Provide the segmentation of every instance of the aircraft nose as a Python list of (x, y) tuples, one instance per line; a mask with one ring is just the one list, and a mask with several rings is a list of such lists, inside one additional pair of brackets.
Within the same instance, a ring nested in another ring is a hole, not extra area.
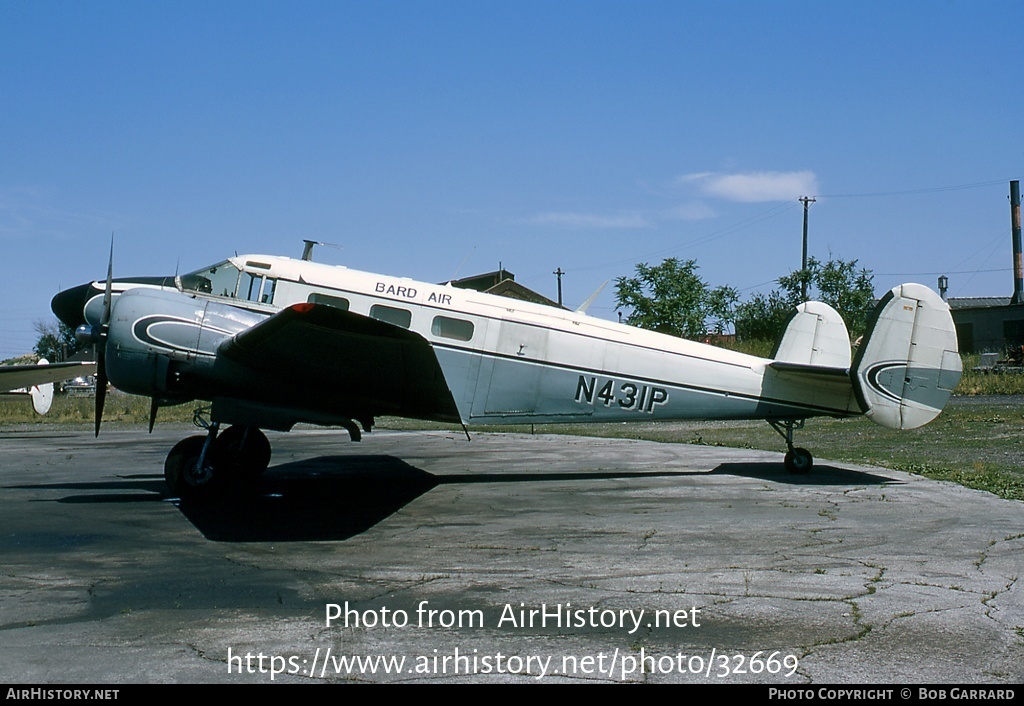
[(84, 308), (87, 301), (95, 292), (90, 282), (60, 292), (54, 296), (51, 302), (51, 309), (58, 319), (74, 331), (79, 326), (86, 323)]

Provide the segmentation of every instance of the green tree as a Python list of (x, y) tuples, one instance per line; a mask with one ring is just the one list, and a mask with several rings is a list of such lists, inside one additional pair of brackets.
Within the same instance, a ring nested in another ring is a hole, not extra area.
[(62, 362), (79, 350), (79, 345), (72, 330), (62, 322), (56, 321), (48, 322), (39, 320), (34, 323), (34, 327), (39, 336), (33, 350), (39, 357), (44, 358), (51, 362)]
[(768, 295), (756, 294), (736, 308), (736, 330), (738, 337), (747, 340), (767, 339), (775, 340), (780, 336), (793, 309), (802, 302), (802, 291), (806, 283), (809, 298), (818, 300), (830, 305), (842, 316), (853, 340), (865, 332), (868, 317), (874, 306), (875, 298), (872, 271), (857, 266), (858, 260), (847, 261), (831, 259), (824, 263), (814, 258), (810, 258), (806, 269), (794, 271), (778, 280), (779, 288)]
[(758, 293), (736, 307), (735, 329), (738, 339), (745, 341), (768, 341), (773, 342), (779, 338), (792, 311), (799, 301), (791, 302), (788, 297), (778, 291), (773, 291), (767, 295)]
[(616, 306), (631, 310), (625, 321), (632, 325), (690, 339), (699, 339), (711, 333), (722, 333), (732, 322), (738, 293), (733, 287), (719, 287), (712, 289), (697, 274), (698, 267), (695, 260), (682, 261), (671, 257), (658, 265), (637, 264), (635, 277), (621, 277), (616, 280)]

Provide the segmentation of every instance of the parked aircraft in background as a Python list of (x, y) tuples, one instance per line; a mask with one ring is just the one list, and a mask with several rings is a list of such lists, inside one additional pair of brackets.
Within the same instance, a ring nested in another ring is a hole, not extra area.
[[(798, 306), (771, 358), (761, 358), (555, 308), (464, 289), (275, 256), (241, 255), (180, 277), (112, 280), (93, 282), (57, 294), (52, 310), (83, 339), (98, 343), (98, 391), (109, 381), (120, 390), (152, 398), (151, 429), (159, 407), (197, 401), (210, 404), (196, 415), (209, 432), (180, 441), (168, 454), (164, 473), (173, 491), (186, 495), (214, 487), (224, 478), (259, 475), (268, 465), (272, 447), (261, 429), (288, 430), (298, 422), (343, 426), (356, 441), (382, 414), (463, 424), (585, 422), (686, 419), (764, 419), (786, 439), (785, 465), (791, 472), (808, 472), (813, 462), (809, 451), (794, 446), (793, 436), (807, 418), (865, 415), (883, 426), (906, 429), (923, 425), (939, 414), (962, 373), (954, 326), (946, 302), (924, 285), (904, 284), (886, 293), (877, 306), (862, 344), (853, 357), (847, 329), (838, 313), (820, 301)], [(96, 434), (102, 417), (103, 394), (97, 393)]]
[(34, 410), (41, 415), (47, 414), (51, 406), (53, 397), (53, 383), (93, 373), (96, 367), (95, 363), (83, 362), (71, 362), (50, 364), (43, 358), (37, 365), (20, 365), (0, 366), (0, 394), (11, 395), (27, 395), (31, 397)]

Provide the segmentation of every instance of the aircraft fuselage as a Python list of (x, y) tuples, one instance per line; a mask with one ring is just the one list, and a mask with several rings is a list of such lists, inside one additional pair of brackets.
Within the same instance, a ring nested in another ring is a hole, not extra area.
[[(562, 309), (445, 285), (431, 284), (287, 258), (248, 255), (182, 278), (176, 286), (122, 283), (114, 289), (132, 290), (134, 295), (115, 298), (114, 320), (130, 324), (131, 336), (116, 340), (108, 362), (111, 383), (126, 391), (173, 401), (192, 398), (214, 400), (214, 416), (225, 421), (282, 429), (297, 421), (331, 423), (332, 414), (352, 419), (352, 406), (340, 402), (347, 390), (290, 385), (286, 374), (253, 379), (252, 370), (236, 369), (216, 356), (221, 342), (290, 306), (308, 303), (342, 309), (417, 333), (433, 348), (460, 420), (466, 424), (632, 421), (651, 419), (794, 419), (820, 415), (841, 416), (861, 413), (846, 384), (818, 387), (811, 396), (776, 379), (769, 360), (600, 319)], [(289, 410), (279, 422), (255, 424), (275, 405)], [(102, 287), (85, 306), (86, 319), (97, 317)], [(334, 364), (356, 368), (372, 365), (372, 360), (337, 360)], [(430, 418), (452, 419), (450, 414), (426, 414)], [(386, 405), (369, 413), (389, 414)]]

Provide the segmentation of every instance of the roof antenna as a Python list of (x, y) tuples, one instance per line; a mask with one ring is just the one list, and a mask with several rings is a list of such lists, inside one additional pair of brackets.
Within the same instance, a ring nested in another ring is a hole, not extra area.
[(312, 253), (314, 245), (319, 245), (337, 248), (341, 250), (341, 246), (329, 243), (309, 240), (304, 238), (304, 247), (301, 259), (304, 261), (312, 261)]

